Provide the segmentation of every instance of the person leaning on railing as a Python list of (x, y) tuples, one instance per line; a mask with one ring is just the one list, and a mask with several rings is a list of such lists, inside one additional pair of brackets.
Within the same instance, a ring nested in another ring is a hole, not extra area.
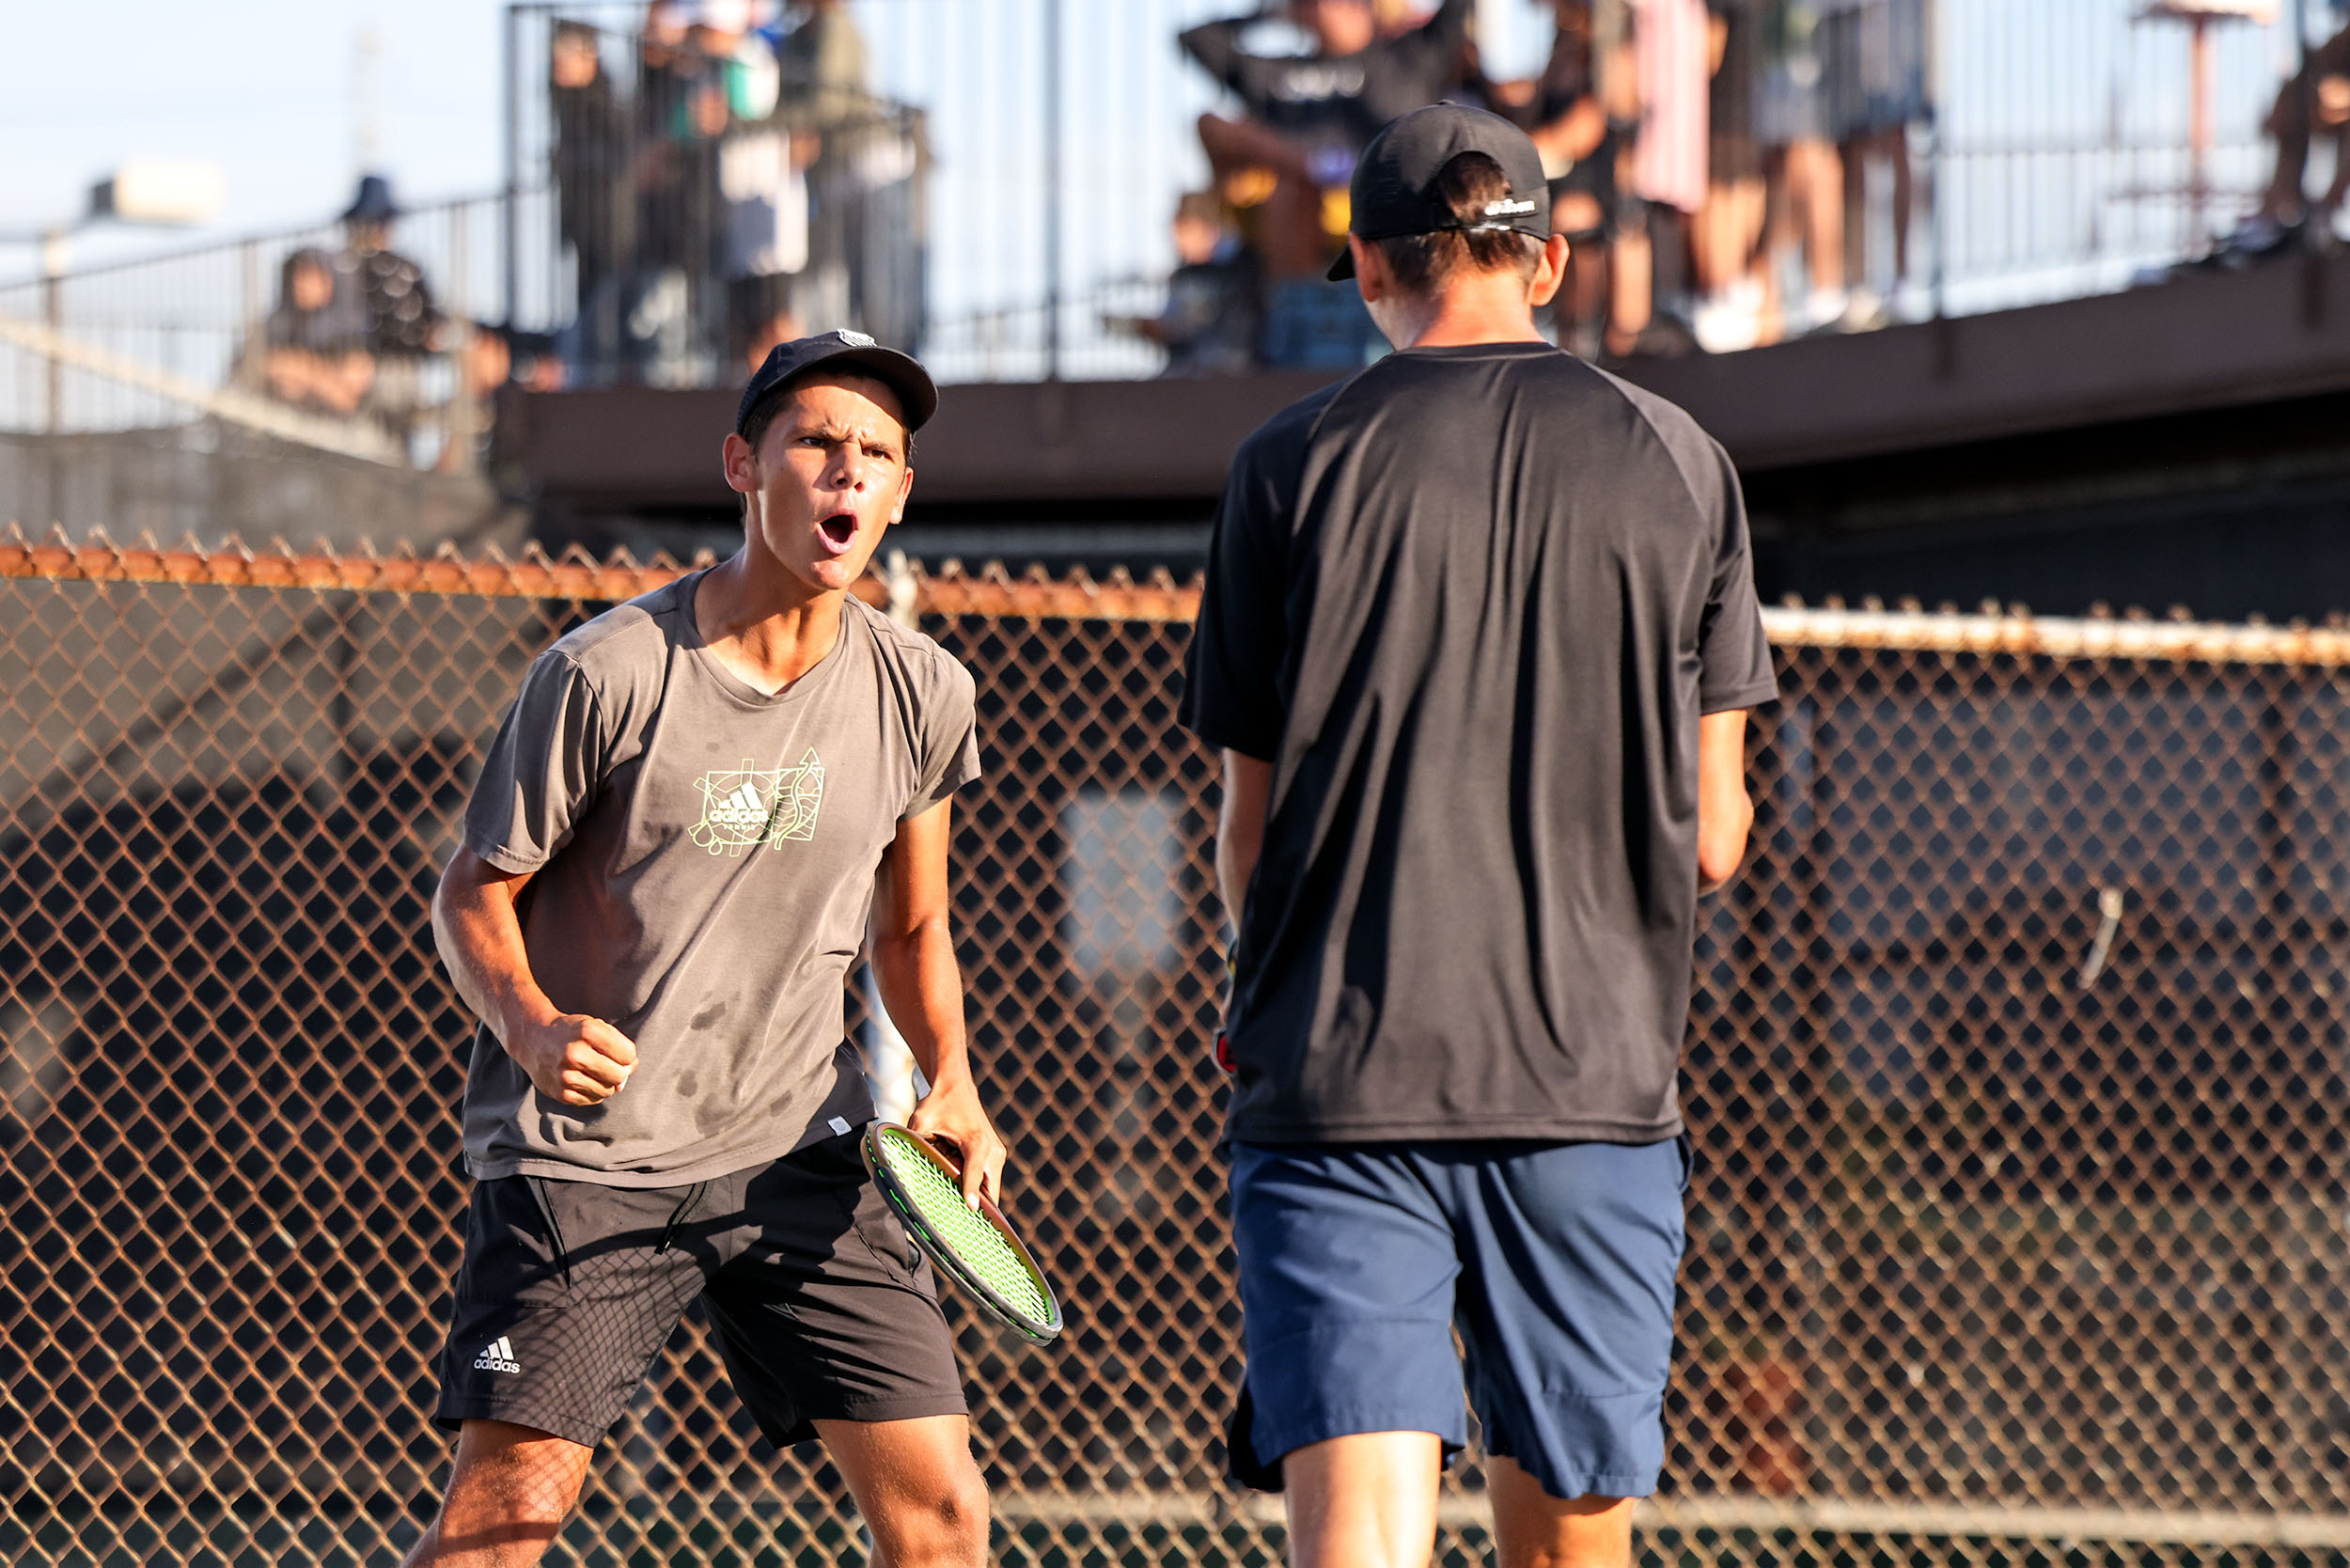
[(372, 173), (363, 176), (352, 206), (340, 216), (345, 243), (335, 259), (338, 289), (355, 299), (362, 322), (362, 340), (374, 368), (363, 411), (405, 447), (434, 415), (423, 368), (430, 358), (460, 348), (462, 340), (456, 325), (437, 307), (421, 264), (392, 247), (396, 221), (401, 214), (387, 178)]
[(304, 247), (290, 254), (283, 263), (278, 299), (262, 327), (261, 379), (271, 396), (298, 408), (343, 416), (357, 414), (372, 385), (377, 366), (367, 348), (365, 309), (354, 290), (339, 289), (335, 256), (318, 247)]
[[(1469, 0), (1446, 0), (1428, 21), (1403, 33), (1383, 37), (1371, 0), (1296, 0), (1283, 8), (1196, 25), (1178, 36), (1183, 50), (1240, 99), (1247, 113), (1239, 120), (1204, 113), (1197, 126), (1219, 190), (1255, 212), (1254, 244), (1263, 262), (1267, 290), (1262, 357), (1277, 367), (1342, 368), (1360, 365), (1375, 349), (1379, 336), (1351, 291), (1331, 289), (1321, 277), (1346, 231), (1346, 188), (1355, 158), (1379, 127), (1402, 113), (1440, 100), (1462, 81), (1470, 13)], [(1249, 30), (1278, 16), (1292, 22), (1312, 39), (1316, 52), (1301, 56), (1254, 55), (1244, 46)]]
[(1570, 242), (1570, 275), (1558, 310), (1561, 341), (1586, 359), (1600, 358), (1610, 275), (1608, 248), (1616, 235), (1619, 202), (1617, 165), (1622, 134), (1600, 91), (1604, 71), (1592, 0), (1555, 0), (1553, 45), (1539, 74), (1526, 81), (1481, 82), (1480, 95), (1499, 113), (1528, 132), (1548, 175), (1552, 227)]
[(636, 192), (628, 105), (603, 59), (602, 35), (585, 23), (557, 22), (550, 46), (548, 103), (556, 139), (551, 149), (561, 237), (572, 252), (575, 273), (576, 324), (572, 333), (573, 355), (600, 377), (617, 356), (620, 333), (621, 291), (636, 248)]
[(1230, 225), (1224, 202), (1212, 191), (1193, 191), (1179, 197), (1170, 235), (1179, 262), (1167, 278), (1165, 304), (1155, 316), (1107, 315), (1104, 325), (1110, 331), (1131, 333), (1165, 349), (1167, 357), (1161, 374), (1172, 377), (1245, 373), (1254, 368), (1260, 325), (1260, 264)]
[[(2275, 141), (2277, 157), (2272, 180), (2254, 216), (2238, 234), (2235, 243), (2244, 249), (2272, 248), (2302, 231), (2313, 216), (2322, 224), (2350, 196), (2350, 30), (2344, 30), (2312, 51), (2306, 66), (2282, 85), (2264, 127)], [(2311, 145), (2321, 132), (2334, 143), (2334, 170), (2327, 189), (2312, 210), (2304, 186)]]

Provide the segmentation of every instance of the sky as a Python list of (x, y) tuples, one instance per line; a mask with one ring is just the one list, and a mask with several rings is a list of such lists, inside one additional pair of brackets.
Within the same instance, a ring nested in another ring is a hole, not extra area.
[[(90, 186), (122, 159), (161, 156), (210, 159), (227, 174), (227, 206), (209, 233), (232, 234), (290, 227), (331, 216), (348, 203), (356, 170), (355, 64), (363, 28), (378, 38), (379, 161), (408, 201), (489, 192), (500, 182), (500, 0), (110, 0), (102, 32), (80, 5), (9, 5), (9, 48), (0, 52), (0, 230), (37, 227), (77, 213)], [(75, 239), (77, 262), (185, 244), (193, 236), (94, 227)], [(0, 245), (0, 278), (33, 271), (30, 251)]]

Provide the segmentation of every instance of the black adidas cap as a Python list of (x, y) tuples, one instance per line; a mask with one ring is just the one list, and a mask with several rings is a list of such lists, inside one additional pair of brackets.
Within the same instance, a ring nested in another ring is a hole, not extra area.
[(842, 329), (781, 344), (772, 349), (747, 384), (739, 402), (735, 431), (743, 434), (755, 408), (774, 392), (819, 367), (837, 371), (853, 370), (872, 376), (898, 393), (908, 432), (920, 429), (935, 413), (939, 400), (936, 387), (926, 369), (911, 355), (881, 345), (864, 333)]
[[(1445, 231), (1507, 230), (1545, 242), (1551, 235), (1549, 194), (1539, 153), (1525, 132), (1494, 114), (1462, 105), (1443, 103), (1414, 110), (1389, 122), (1372, 140), (1355, 165), (1350, 187), (1351, 231), (1365, 241)], [(1510, 186), (1508, 196), (1488, 204), (1481, 220), (1464, 224), (1435, 192), (1436, 179), (1451, 158), (1471, 151), (1486, 153), (1499, 165)], [(1351, 250), (1340, 254), (1326, 274), (1333, 282), (1354, 278), (1355, 272)]]

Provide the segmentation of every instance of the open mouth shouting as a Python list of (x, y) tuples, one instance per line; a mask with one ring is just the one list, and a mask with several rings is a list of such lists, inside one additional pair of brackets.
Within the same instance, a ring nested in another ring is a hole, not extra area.
[(817, 530), (821, 543), (831, 555), (838, 557), (846, 555), (854, 545), (859, 529), (859, 521), (853, 511), (841, 510), (818, 520)]

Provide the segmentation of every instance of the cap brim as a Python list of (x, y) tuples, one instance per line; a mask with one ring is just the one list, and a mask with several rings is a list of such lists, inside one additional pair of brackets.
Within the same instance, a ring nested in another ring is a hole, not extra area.
[(779, 392), (815, 374), (853, 372), (879, 380), (897, 395), (904, 426), (910, 434), (923, 427), (934, 415), (940, 400), (936, 387), (925, 368), (910, 354), (876, 344), (862, 346), (845, 345), (806, 360), (762, 385), (755, 375), (738, 409), (735, 430), (740, 434), (752, 413)]
[(791, 379), (795, 381), (816, 371), (856, 367), (881, 381), (899, 395), (908, 432), (917, 431), (934, 416), (940, 400), (936, 387), (925, 368), (914, 357), (897, 350), (876, 345), (864, 348), (847, 348), (811, 362)]
[(1325, 273), (1327, 280), (1334, 282), (1349, 281), (1356, 277), (1356, 272), (1353, 250), (1351, 244), (1338, 255)]

